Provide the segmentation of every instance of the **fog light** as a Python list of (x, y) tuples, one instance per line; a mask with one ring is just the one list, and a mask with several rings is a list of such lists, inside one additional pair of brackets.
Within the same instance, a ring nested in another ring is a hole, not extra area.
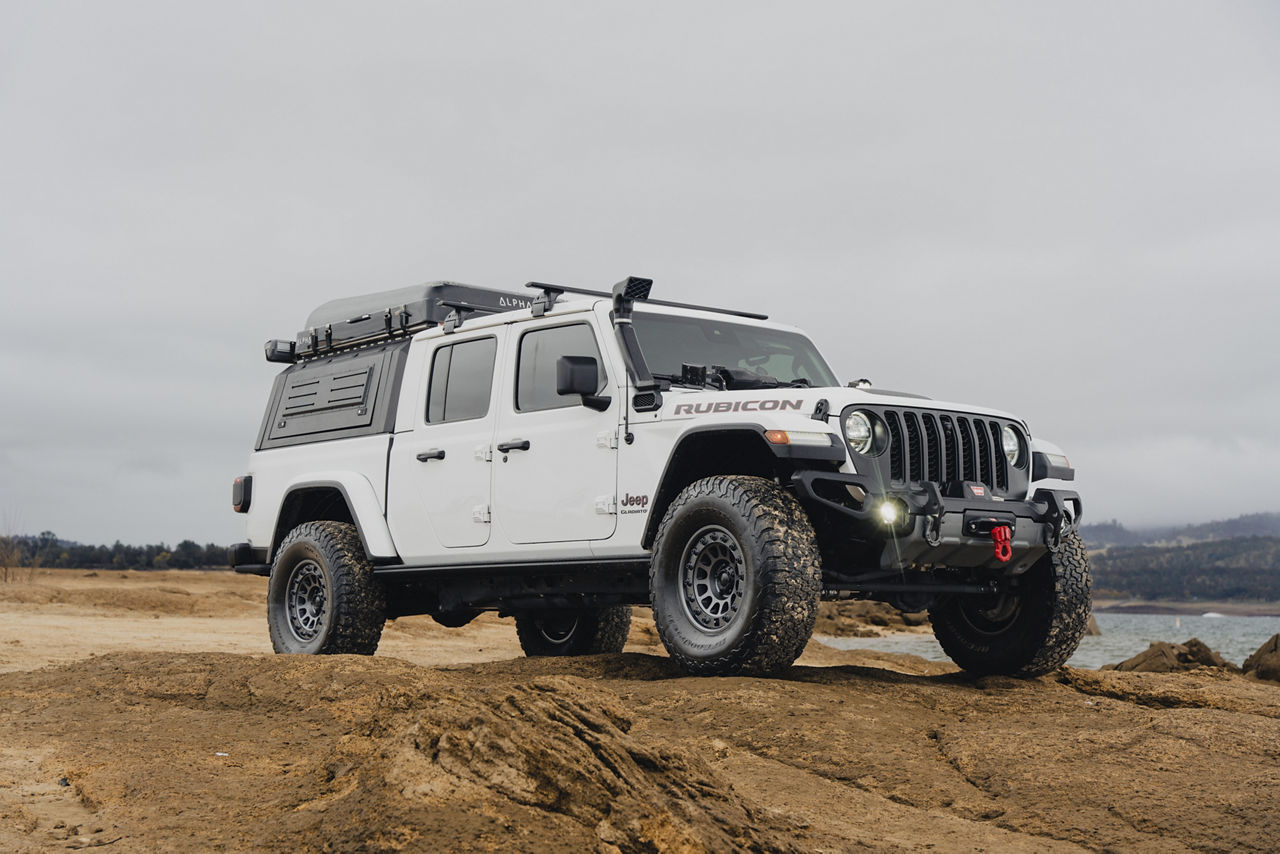
[(880, 503), (877, 511), (881, 522), (887, 527), (895, 527), (900, 524), (903, 518), (902, 510), (899, 502), (893, 499), (889, 499)]

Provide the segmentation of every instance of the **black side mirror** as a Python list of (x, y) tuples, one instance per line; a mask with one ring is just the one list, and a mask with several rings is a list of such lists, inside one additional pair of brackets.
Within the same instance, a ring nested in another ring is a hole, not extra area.
[(557, 361), (557, 391), (559, 395), (580, 395), (583, 405), (598, 411), (604, 411), (610, 406), (611, 397), (596, 395), (600, 382), (599, 367), (596, 358), (587, 356), (561, 356)]

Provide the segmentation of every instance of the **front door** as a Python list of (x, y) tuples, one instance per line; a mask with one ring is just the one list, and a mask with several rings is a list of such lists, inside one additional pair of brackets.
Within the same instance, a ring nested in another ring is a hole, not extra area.
[(500, 403), (494, 437), (494, 523), (509, 543), (522, 544), (606, 539), (613, 534), (616, 522), (617, 455), (616, 442), (621, 402), (617, 394), (604, 412), (585, 407), (578, 396), (558, 396), (556, 389), (556, 363), (560, 356), (587, 356), (595, 358), (600, 369), (599, 394), (607, 393), (610, 384), (592, 324), (550, 319), (541, 324), (524, 326), (510, 350), (514, 359), (513, 394)]

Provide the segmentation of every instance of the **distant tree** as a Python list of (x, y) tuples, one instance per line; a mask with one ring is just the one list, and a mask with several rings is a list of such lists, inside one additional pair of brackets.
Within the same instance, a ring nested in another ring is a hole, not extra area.
[(158, 551), (151, 560), (151, 565), (157, 569), (167, 569), (169, 565), (172, 556), (170, 552), (166, 551)]

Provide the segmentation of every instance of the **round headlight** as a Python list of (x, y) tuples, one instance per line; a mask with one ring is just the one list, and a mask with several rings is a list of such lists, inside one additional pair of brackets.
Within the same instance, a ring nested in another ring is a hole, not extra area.
[(851, 449), (855, 452), (861, 454), (866, 454), (871, 450), (873, 443), (873, 431), (871, 421), (865, 413), (856, 410), (850, 413), (845, 422), (845, 435)]
[(1021, 452), (1021, 445), (1019, 437), (1016, 431), (1011, 427), (1007, 425), (1003, 427), (1002, 436), (1002, 443), (1004, 453), (1008, 461), (1011, 466), (1017, 466)]

